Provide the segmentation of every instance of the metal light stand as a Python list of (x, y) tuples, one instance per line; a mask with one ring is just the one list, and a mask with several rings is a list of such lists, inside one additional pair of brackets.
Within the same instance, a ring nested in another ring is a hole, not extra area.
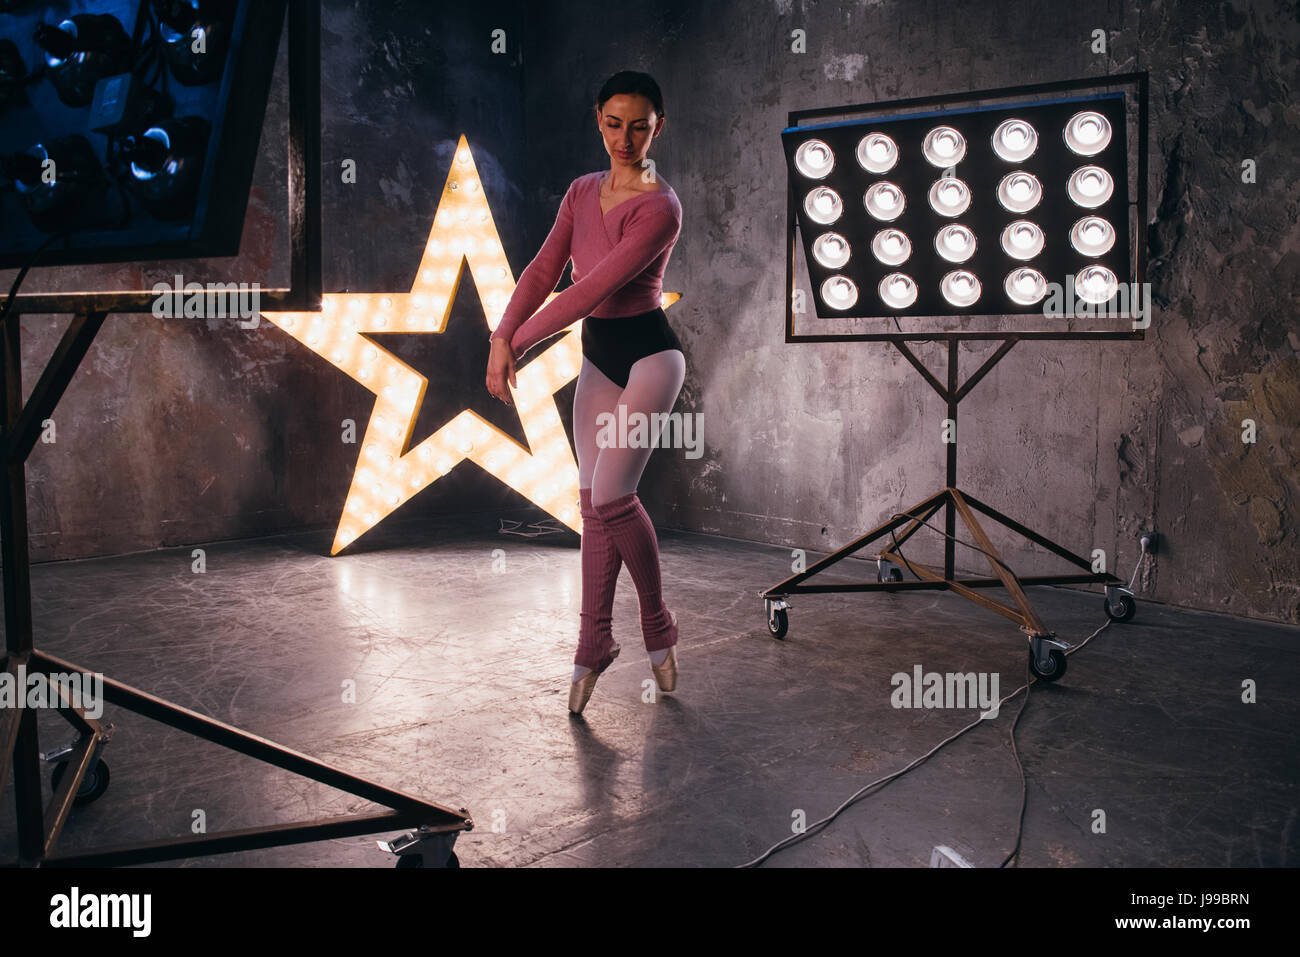
[[(1094, 583), (1106, 585), (1106, 613), (1118, 621), (1133, 616), (1134, 592), (1113, 574), (1092, 572), (1092, 563), (987, 505), (957, 486), (957, 442), (947, 444), (945, 488), (798, 573), (762, 592), (769, 631), (774, 637), (784, 638), (788, 630), (789, 596), (799, 594), (948, 589), (1017, 623), (1030, 644), (1030, 670), (1044, 680), (1055, 680), (1065, 674), (1067, 646), (1038, 617), (1024, 592), (1024, 585)], [(843, 341), (887, 341), (893, 344), (943, 399), (955, 433), (959, 401), (1021, 340), (1144, 340), (1144, 329), (1125, 331), (880, 333), (844, 335), (794, 335), (792, 297), (786, 296), (786, 342)], [(977, 518), (976, 512), (1085, 570), (1086, 574), (1018, 576), (1004, 563)], [(1137, 283), (1146, 282), (1145, 220), (1147, 213), (1147, 73), (1099, 78), (1098, 83), (1134, 83), (1138, 86)], [(891, 536), (890, 546), (877, 552), (877, 581), (826, 585), (802, 583), (885, 536)], [(899, 548), (939, 510), (944, 509), (944, 564), (941, 569), (904, 558)], [(956, 524), (958, 517), (984, 553), (996, 578), (957, 578), (954, 566)], [(1003, 342), (964, 383), (959, 384), (958, 343), (975, 340), (999, 340)], [(908, 347), (908, 341), (943, 341), (947, 343), (947, 381), (942, 384)], [(786, 289), (793, 289), (797, 235), (793, 184), (788, 192)], [(1015, 93), (1049, 93), (1079, 86), (1074, 81), (1021, 87)], [(865, 106), (789, 113), (789, 127), (802, 119), (871, 107)], [(914, 102), (936, 105), (970, 98), (970, 94), (896, 102), (898, 109)], [(1015, 606), (994, 600), (976, 589), (1004, 587)], [(921, 580), (903, 582), (901, 568), (906, 568)], [(900, 535), (892, 535), (902, 525), (908, 525)], [(1111, 611), (1115, 602), (1122, 611)]]
[[(0, 789), (13, 765), (19, 853), (19, 866), (115, 866), (139, 864), (347, 837), (403, 828), (417, 829), (401, 840), (399, 866), (410, 866), (422, 852), (430, 865), (457, 865), (452, 847), (458, 834), (474, 827), (467, 810), (442, 806), (348, 773), (280, 745), (105, 677), (103, 699), (128, 711), (388, 808), (386, 813), (328, 818), (168, 840), (127, 844), (71, 854), (53, 853), (73, 805), (99, 796), (108, 785), (108, 770), (100, 755), (113, 727), (92, 719), (63, 696), (57, 711), (79, 734), (75, 744), (40, 755), (35, 710), (22, 706), (0, 712)], [(154, 296), (130, 291), (20, 296), (3, 329), (4, 418), (0, 436), (6, 470), (0, 496), (6, 653), (0, 666), (21, 693), (18, 674), (85, 673), (87, 669), (34, 648), (28, 543), (25, 465), (45, 419), (49, 418), (109, 313), (151, 312)], [(319, 311), (322, 302), (320, 197), (320, 8), (318, 0), (289, 0), (289, 95), (288, 170), (291, 288), (261, 290), (270, 310)], [(75, 315), (25, 405), (22, 400), (19, 313)], [(41, 757), (60, 762), (50, 806), (41, 807)]]

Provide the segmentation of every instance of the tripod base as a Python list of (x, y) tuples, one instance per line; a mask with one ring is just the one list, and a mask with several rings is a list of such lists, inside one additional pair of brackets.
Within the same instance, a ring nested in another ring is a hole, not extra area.
[[(1030, 642), (1030, 670), (1044, 680), (1057, 680), (1065, 671), (1067, 645), (1059, 641), (1037, 615), (1024, 592), (1024, 585), (1082, 583), (1106, 584), (1108, 594), (1123, 582), (1111, 574), (1093, 572), (1091, 563), (951, 485), (795, 575), (759, 594), (765, 601), (769, 631), (779, 639), (788, 632), (788, 596), (798, 594), (931, 589), (947, 589), (1015, 622)], [(1085, 574), (1017, 577), (1003, 561), (977, 518), (977, 512), (1088, 572)], [(877, 552), (877, 581), (827, 585), (803, 584), (810, 578), (888, 535), (889, 546)], [(902, 553), (902, 545), (940, 509), (945, 509), (945, 559), (943, 568), (908, 560)], [(989, 561), (994, 578), (957, 578), (954, 571), (954, 530), (958, 518)], [(1003, 586), (1011, 596), (1012, 604), (1002, 603), (977, 590)], [(902, 571), (905, 567), (919, 580), (903, 581)], [(893, 532), (906, 524), (901, 534)]]

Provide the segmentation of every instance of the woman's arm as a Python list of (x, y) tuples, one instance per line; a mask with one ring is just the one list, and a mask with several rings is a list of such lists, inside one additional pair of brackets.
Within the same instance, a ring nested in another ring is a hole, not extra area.
[(490, 338), (494, 340), (501, 339), (509, 343), (513, 334), (537, 309), (556, 286), (570, 258), (573, 222), (572, 198), (574, 186), (572, 182), (563, 199), (554, 224), (538, 254), (524, 271), (504, 312), (502, 320)]
[(511, 340), (512, 351), (517, 358), (534, 345), (590, 314), (594, 308), (646, 268), (675, 240), (680, 230), (680, 221), (672, 209), (643, 206), (641, 210), (635, 211), (620, 240), (590, 272), (561, 292), (542, 309), (517, 328)]

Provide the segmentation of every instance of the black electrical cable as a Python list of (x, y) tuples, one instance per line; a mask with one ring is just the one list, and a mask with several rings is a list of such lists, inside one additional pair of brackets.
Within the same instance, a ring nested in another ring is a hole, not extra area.
[[(807, 839), (824, 829), (843, 811), (866, 795), (872, 788), (881, 787), (910, 771), (946, 745), (980, 724), (984, 720), (983, 716), (955, 733), (902, 769), (872, 782), (861, 789), (828, 815), (802, 831), (772, 846), (756, 858), (735, 867), (746, 868), (757, 866), (778, 851)], [(1027, 781), (1015, 741), (1015, 729), (1028, 704), (1029, 690), (1036, 679), (1031, 679), (1027, 658), (1025, 685), (998, 701), (998, 708), (1022, 691), (1027, 692), (1010, 728), (1009, 740), (1021, 783), (1022, 792), (1017, 821), (1016, 839), (1012, 850), (998, 867), (1003, 868), (1018, 855), (1022, 841), (1024, 816), (1027, 805)], [(1076, 646), (1064, 652), (1067, 658), (1082, 649), (1095, 637), (1111, 625), (1109, 618), (1104, 624)], [(961, 541), (923, 521), (924, 525), (955, 541)], [(894, 513), (893, 518), (902, 517), (915, 518), (905, 513)], [(983, 549), (965, 542), (961, 542), (987, 555)], [(993, 556), (987, 556), (1003, 567), (1008, 567)], [(895, 538), (895, 547), (902, 559), (902, 553)], [(1141, 558), (1147, 557), (1145, 547)]]
[[(875, 780), (861, 788), (827, 816), (809, 826), (801, 833), (792, 835), (773, 845), (757, 857), (736, 867), (741, 868), (755, 867), (777, 852), (811, 837), (820, 832), (848, 807), (865, 797), (871, 789), (880, 788), (914, 769), (949, 743), (981, 724), (985, 720), (982, 716), (970, 724), (960, 729), (900, 770)], [(1012, 852), (999, 866), (1003, 867), (1019, 851), (1023, 830), (1023, 818), (1027, 797), (1027, 785), (1023, 769), (1014, 741), (1015, 726), (1028, 703), (1028, 690), (1035, 681), (1040, 679), (1027, 680), (1025, 685), (999, 700), (998, 708), (1022, 692), (1026, 692), (1026, 699), (1021, 705), (1011, 729), (1011, 744), (1022, 784), (1022, 797), (1015, 846)], [(1066, 654), (1070, 655), (1082, 649), (1094, 638), (1113, 623), (1108, 619), (1104, 624)]]

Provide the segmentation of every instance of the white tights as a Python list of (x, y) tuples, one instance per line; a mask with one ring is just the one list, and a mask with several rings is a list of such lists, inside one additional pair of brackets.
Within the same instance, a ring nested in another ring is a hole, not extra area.
[(644, 447), (622, 447), (625, 443), (601, 449), (597, 442), (601, 413), (612, 413), (616, 430), (620, 417), (618, 405), (626, 405), (629, 429), (635, 412), (646, 414), (671, 412), (684, 382), (685, 358), (680, 350), (670, 349), (639, 359), (631, 368), (626, 388), (620, 388), (584, 356), (574, 398), (574, 429), (579, 471), (579, 488), (591, 488), (593, 505), (602, 505), (635, 491), (659, 434), (659, 429), (653, 429), (652, 440)]

